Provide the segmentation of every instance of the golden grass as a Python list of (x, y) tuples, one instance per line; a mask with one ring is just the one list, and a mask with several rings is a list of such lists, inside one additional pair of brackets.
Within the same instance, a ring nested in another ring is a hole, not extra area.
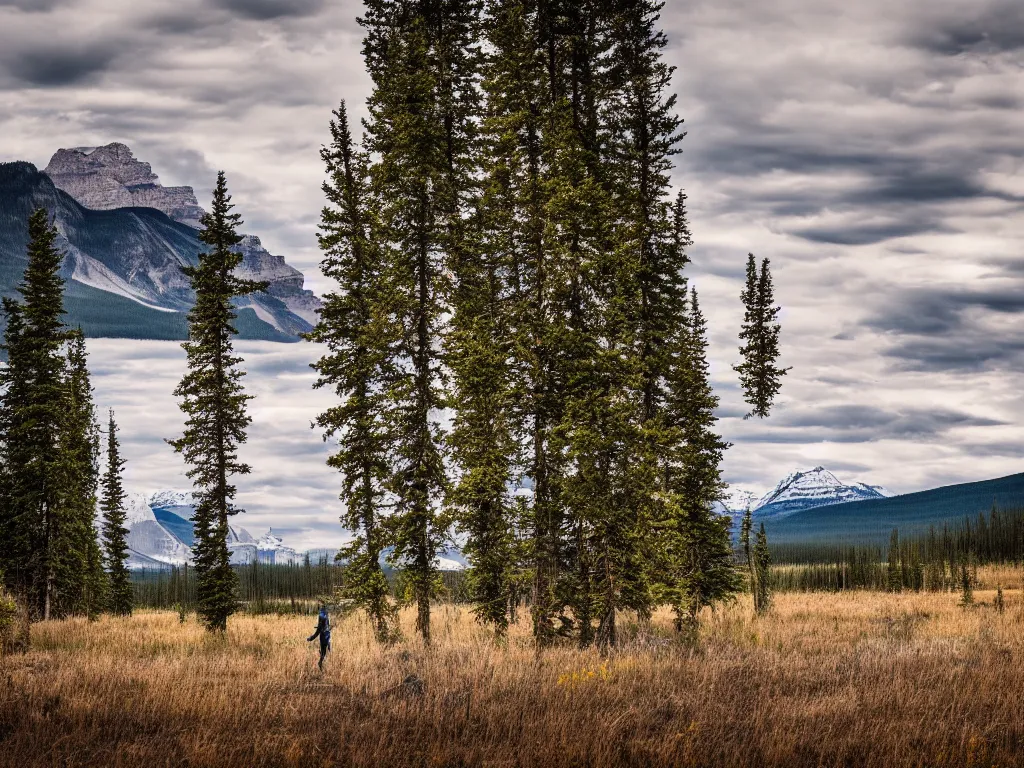
[[(377, 647), (365, 622), (355, 617), (338, 622), (327, 672), (318, 675), (314, 647), (304, 641), (315, 621), (300, 617), (235, 617), (225, 638), (210, 637), (191, 620), (181, 626), (175, 613), (146, 612), (129, 619), (75, 620), (35, 625), (30, 652), (0, 659), (0, 765), (123, 766), (861, 766), (1008, 766), (1024, 764), (1024, 602), (1019, 571), (1005, 574), (1007, 610), (1001, 615), (990, 605), (994, 592), (976, 591), (977, 608), (961, 609), (956, 594), (778, 594), (774, 615), (755, 620), (748, 598), (704, 618), (699, 642), (693, 647), (674, 637), (666, 614), (610, 656), (564, 647), (536, 654), (525, 623), (514, 628), (507, 646), (499, 649), (464, 607), (437, 606), (435, 646), (429, 652), (413, 639), (390, 648)], [(405, 636), (412, 637), (412, 615), (405, 615)], [(423, 684), (401, 685), (412, 674)]]

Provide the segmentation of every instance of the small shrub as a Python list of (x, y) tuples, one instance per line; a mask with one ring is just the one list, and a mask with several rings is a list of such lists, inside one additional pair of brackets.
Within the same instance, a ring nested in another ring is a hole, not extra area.
[(26, 608), (18, 603), (4, 588), (0, 586), (0, 656), (27, 649), (29, 637), (29, 616)]

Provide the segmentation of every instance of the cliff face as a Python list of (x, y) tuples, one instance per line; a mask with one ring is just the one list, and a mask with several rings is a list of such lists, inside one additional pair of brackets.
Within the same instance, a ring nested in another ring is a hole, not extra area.
[(162, 211), (174, 220), (199, 228), (199, 220), (203, 212), (191, 187), (163, 187), (149, 164), (136, 159), (129, 147), (120, 143), (113, 143), (102, 147), (90, 148), (60, 149), (54, 154), (44, 172), (51, 178), (56, 186), (70, 195), (85, 207), (94, 210), (107, 210), (131, 207), (146, 207)]
[[(160, 211), (172, 220), (194, 229), (201, 228), (200, 219), (204, 213), (191, 187), (163, 187), (149, 163), (137, 159), (130, 148), (119, 142), (100, 147), (61, 149), (54, 154), (44, 172), (58, 189), (68, 194), (85, 208), (98, 211), (118, 210), (128, 208), (148, 208)], [(287, 264), (283, 257), (268, 253), (257, 236), (247, 234), (239, 246), (244, 261), (238, 271), (239, 277), (270, 282), (266, 294), (248, 300), (258, 316), (283, 332), (293, 334), (309, 330), (316, 321), (321, 302), (313, 293), (303, 289), (304, 277), (300, 271)], [(197, 254), (206, 246), (200, 244)]]
[[(195, 228), (175, 221), (159, 209), (140, 207), (94, 210), (86, 208), (29, 163), (0, 164), (0, 296), (14, 296), (26, 264), (27, 220), (32, 210), (44, 206), (53, 218), (59, 234), (58, 246), (67, 254), (62, 272), (66, 281), (65, 298), (69, 324), (82, 327), (88, 336), (158, 339), (184, 339), (187, 335), (186, 311), (194, 304), (194, 295), (180, 267), (197, 263), (198, 255), (206, 249)], [(311, 292), (302, 290), (302, 274), (263, 250), (257, 238), (249, 238), (246, 248), (251, 252), (240, 271), (249, 277), (273, 280), (269, 292), (238, 300), (240, 337), (292, 342), (311, 327), (319, 301)]]

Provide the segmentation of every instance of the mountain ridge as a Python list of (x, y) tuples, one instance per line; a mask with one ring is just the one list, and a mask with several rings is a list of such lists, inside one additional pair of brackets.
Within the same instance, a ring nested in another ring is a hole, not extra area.
[[(194, 302), (194, 295), (181, 267), (195, 264), (207, 246), (198, 239), (199, 231), (154, 207), (111, 207), (98, 211), (83, 205), (30, 162), (0, 163), (0, 296), (16, 296), (26, 263), (27, 219), (39, 207), (47, 209), (58, 231), (57, 246), (66, 254), (61, 274), (65, 281), (67, 324), (82, 327), (88, 337), (187, 339), (186, 314)], [(256, 236), (247, 236), (239, 246), (244, 258), (239, 276), (272, 281), (266, 292), (237, 300), (239, 338), (295, 342), (314, 325), (320, 300), (302, 287), (305, 278), (280, 257), (268, 254)]]

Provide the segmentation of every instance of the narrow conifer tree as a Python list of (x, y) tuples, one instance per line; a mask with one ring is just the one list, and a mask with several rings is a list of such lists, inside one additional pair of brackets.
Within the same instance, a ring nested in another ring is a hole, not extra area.
[(66, 387), (64, 415), (60, 443), (60, 516), (63, 521), (62, 544), (56, 558), (59, 581), (65, 585), (61, 591), (59, 605), (61, 614), (77, 612), (96, 618), (106, 603), (107, 583), (96, 526), (99, 442), (99, 428), (96, 421), (92, 387), (88, 369), (85, 339), (80, 329), (68, 334)]
[(756, 575), (755, 590), (754, 594), (755, 610), (758, 615), (764, 615), (770, 611), (772, 603), (772, 589), (770, 568), (771, 564), (771, 558), (764, 524), (762, 523), (758, 532), (753, 553)]
[(780, 353), (779, 342), (781, 327), (778, 321), (779, 308), (775, 304), (769, 259), (765, 258), (759, 271), (753, 254), (748, 254), (745, 286), (740, 296), (745, 308), (744, 320), (740, 335), (743, 345), (739, 348), (744, 361), (733, 368), (740, 374), (740, 381), (746, 401), (753, 408), (747, 416), (767, 417), (776, 396), (781, 388), (781, 378), (788, 370), (776, 365)]
[(753, 528), (752, 510), (748, 501), (741, 523), (740, 534), (740, 542), (748, 575), (748, 587), (752, 596), (756, 595), (757, 570), (752, 548), (751, 535)]
[(122, 483), (122, 472), (126, 461), (121, 457), (117, 426), (112, 408), (109, 414), (107, 437), (107, 466), (102, 478), (102, 496), (100, 504), (103, 513), (102, 530), (106, 567), (109, 579), (108, 608), (111, 613), (118, 616), (128, 616), (132, 614), (134, 599), (128, 566), (128, 546), (125, 540), (129, 530), (125, 527), (126, 511), (124, 507), (125, 495)]
[(671, 495), (669, 530), (673, 532), (672, 555), (667, 572), (670, 576), (668, 585), (677, 617), (677, 627), (695, 624), (700, 610), (733, 595), (741, 587), (733, 563), (728, 518), (716, 513), (714, 507), (726, 488), (721, 476), (721, 465), (724, 453), (729, 446), (716, 432), (718, 397), (714, 395), (709, 379), (709, 367), (706, 357), (706, 323), (700, 307), (697, 292), (693, 289), (678, 348), (681, 352), (669, 372), (668, 412), (675, 430), (674, 452), (671, 456), (667, 487)]
[(183, 268), (196, 294), (196, 302), (189, 314), (189, 340), (182, 345), (186, 352), (188, 369), (174, 393), (181, 399), (180, 408), (187, 417), (183, 437), (168, 441), (189, 465), (188, 475), (195, 485), (196, 509), (194, 520), (195, 540), (194, 552), (197, 586), (198, 613), (208, 630), (225, 632), (228, 618), (237, 608), (237, 577), (230, 566), (228, 546), (228, 518), (240, 511), (232, 504), (236, 489), (230, 478), (250, 473), (251, 467), (238, 459), (237, 447), (246, 440), (246, 429), (251, 421), (245, 406), (252, 396), (245, 393), (241, 382), (244, 372), (237, 367), (243, 360), (234, 354), (231, 338), (238, 333), (232, 324), (237, 317), (231, 300), (266, 288), (266, 283), (243, 280), (233, 274), (242, 261), (242, 254), (231, 250), (242, 240), (235, 230), (241, 222), (230, 201), (223, 171), (218, 174), (211, 211), (203, 216), (200, 238), (210, 248), (199, 256), (198, 266)]
[(390, 589), (379, 560), (386, 543), (383, 521), (387, 478), (387, 404), (383, 393), (396, 372), (388, 342), (394, 335), (387, 309), (382, 303), (380, 251), (372, 237), (374, 230), (366, 204), (368, 192), (368, 157), (355, 147), (343, 101), (330, 124), (332, 143), (320, 151), (329, 177), (322, 187), (328, 202), (321, 215), (320, 249), (323, 253), (322, 272), (338, 283), (340, 291), (324, 295), (319, 321), (307, 339), (327, 345), (328, 353), (312, 365), (320, 375), (314, 387), (333, 387), (342, 402), (319, 416), (315, 425), (323, 429), (325, 439), (338, 438), (338, 449), (327, 462), (342, 472), (342, 525), (355, 534), (352, 542), (337, 554), (345, 562), (344, 595), (366, 611), (379, 641), (388, 641), (396, 631), (396, 613), (390, 599)]
[(903, 577), (900, 562), (900, 549), (898, 529), (893, 528), (890, 539), (887, 568), (887, 584), (889, 592), (901, 592), (903, 585)]

